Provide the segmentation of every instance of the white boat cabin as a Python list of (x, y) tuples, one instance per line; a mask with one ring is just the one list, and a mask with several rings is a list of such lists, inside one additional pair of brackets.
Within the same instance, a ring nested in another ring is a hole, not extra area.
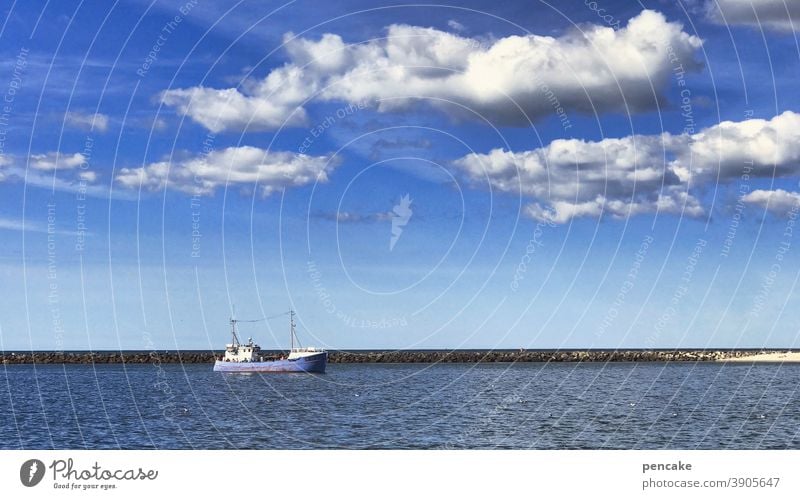
[(259, 345), (255, 344), (251, 337), (246, 344), (239, 344), (238, 342), (227, 344), (224, 357), (224, 361), (233, 362), (258, 362), (263, 360), (260, 354), (261, 350)]
[(324, 350), (311, 347), (307, 347), (303, 348), (295, 348), (291, 349), (288, 359), (292, 360), (300, 358), (312, 356), (324, 352)]

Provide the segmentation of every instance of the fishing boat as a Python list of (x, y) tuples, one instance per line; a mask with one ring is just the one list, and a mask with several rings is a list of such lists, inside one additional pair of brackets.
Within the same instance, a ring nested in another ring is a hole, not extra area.
[(241, 322), (259, 322), (267, 319), (251, 320), (241, 320), (230, 318), (232, 341), (226, 347), (225, 353), (222, 359), (216, 359), (213, 371), (224, 372), (292, 372), (325, 373), (328, 355), (325, 350), (312, 347), (300, 347), (296, 335), (296, 325), (294, 320), (295, 314), (293, 310), (281, 315), (289, 315), (290, 342), (291, 346), (288, 355), (274, 360), (265, 360), (260, 346), (254, 343), (252, 338), (248, 338), (247, 343), (240, 343), (237, 332), (237, 324)]

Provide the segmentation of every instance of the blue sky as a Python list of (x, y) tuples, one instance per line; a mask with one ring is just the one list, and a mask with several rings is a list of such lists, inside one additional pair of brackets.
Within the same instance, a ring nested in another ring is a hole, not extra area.
[[(796, 90), (800, 47), (791, 25), (800, 13), (775, 0), (702, 2), (461, 2), (425, 8), (379, 3), (148, 1), (10, 3), (0, 9), (0, 276), (4, 289), (0, 310), (0, 349), (71, 349), (218, 348), (227, 341), (227, 320), (235, 306), (240, 318), (260, 318), (296, 308), (304, 343), (333, 348), (798, 347), (797, 243), (794, 225), (800, 198), (800, 105)], [(286, 324), (277, 321), (242, 327), (268, 349), (286, 346)]]

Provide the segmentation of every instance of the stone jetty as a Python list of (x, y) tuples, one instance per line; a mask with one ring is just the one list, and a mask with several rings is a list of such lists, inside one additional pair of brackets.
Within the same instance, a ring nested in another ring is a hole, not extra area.
[[(539, 350), (514, 350), (474, 351), (466, 350), (444, 351), (430, 350), (402, 351), (329, 351), (329, 363), (337, 364), (358, 363), (471, 363), (554, 362), (710, 362), (731, 360), (779, 351), (749, 350)], [(212, 363), (222, 352), (202, 351), (148, 351), (48, 352), (0, 352), (0, 360), (4, 365), (15, 364), (107, 364), (182, 363), (187, 364)], [(277, 358), (282, 352), (264, 351), (265, 360)]]

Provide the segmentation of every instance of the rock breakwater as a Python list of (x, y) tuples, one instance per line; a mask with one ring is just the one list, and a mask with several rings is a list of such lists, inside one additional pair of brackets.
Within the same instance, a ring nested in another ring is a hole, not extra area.
[[(443, 351), (330, 351), (329, 363), (337, 364), (356, 363), (500, 363), (523, 362), (710, 362), (741, 358), (766, 353), (761, 350), (568, 350), (470, 351), (466, 350)], [(100, 351), (96, 352), (13, 352), (0, 354), (0, 361), (5, 364), (107, 364), (182, 363), (186, 364), (211, 363), (222, 354), (209, 351), (196, 352), (156, 351), (147, 352), (119, 351)], [(277, 358), (282, 352), (264, 352), (265, 360)]]

